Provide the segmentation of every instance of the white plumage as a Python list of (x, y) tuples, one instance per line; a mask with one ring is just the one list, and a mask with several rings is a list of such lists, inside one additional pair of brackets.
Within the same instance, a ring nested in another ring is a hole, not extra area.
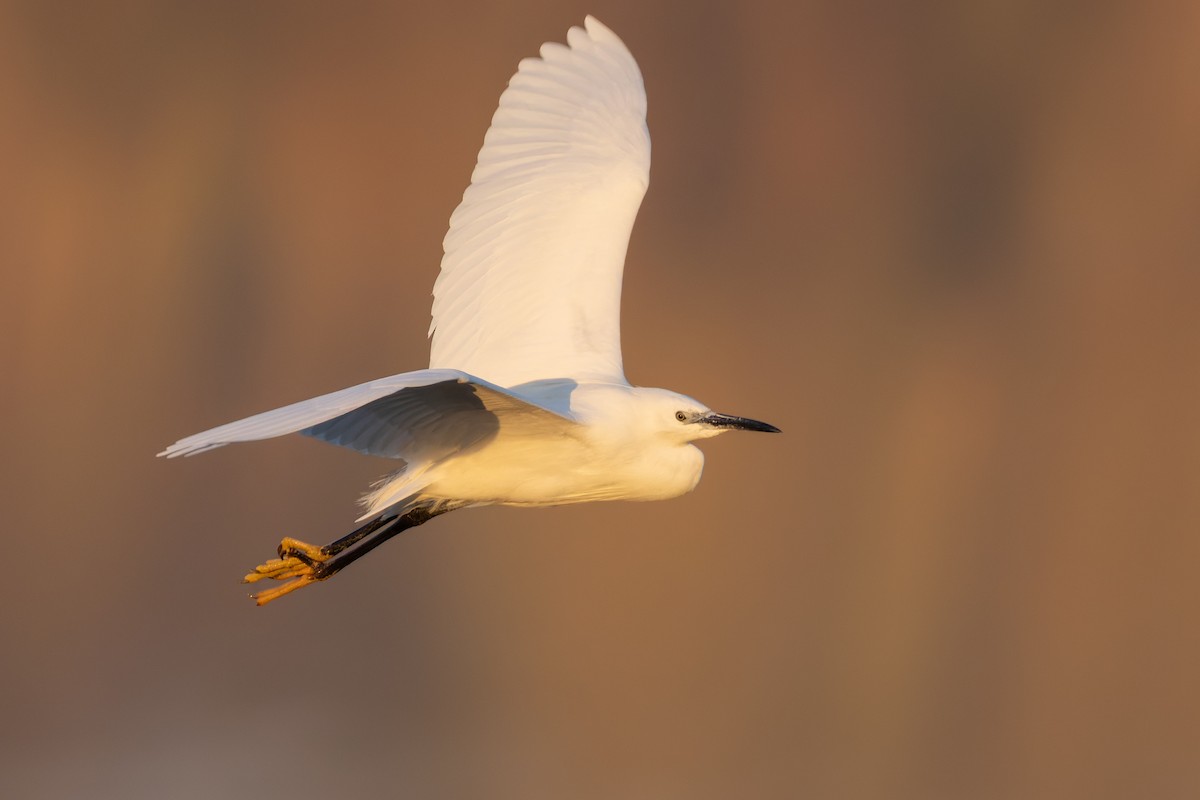
[(330, 574), (389, 535), (450, 509), (483, 504), (546, 505), (606, 499), (661, 499), (690, 491), (699, 479), (704, 457), (690, 442), (733, 428), (773, 431), (767, 424), (715, 413), (693, 399), (667, 390), (631, 387), (624, 378), (619, 333), (620, 292), (624, 258), (634, 220), (649, 180), (650, 147), (643, 82), (634, 58), (613, 32), (591, 17), (568, 32), (568, 45), (545, 44), (539, 58), (524, 59), (501, 97), (462, 203), (451, 216), (432, 308), (430, 368), (377, 380), (244, 419), (180, 440), (158, 455), (190, 455), (232, 443), (300, 433), (366, 453), (401, 460), (400, 468), (365, 497), (364, 528), (322, 549), (285, 539), (279, 558), (259, 567), (247, 580), (297, 578), (292, 583), (258, 596), (261, 603)]

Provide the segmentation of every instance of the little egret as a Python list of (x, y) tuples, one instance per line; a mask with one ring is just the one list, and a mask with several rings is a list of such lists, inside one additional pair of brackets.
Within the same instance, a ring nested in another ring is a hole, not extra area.
[(463, 200), (451, 216), (432, 307), (430, 368), (384, 378), (270, 411), (181, 439), (158, 455), (189, 456), (228, 444), (298, 433), (365, 453), (399, 460), (401, 466), (364, 496), (360, 528), (322, 548), (285, 536), (274, 558), (254, 568), (244, 581), (278, 580), (276, 587), (252, 595), (260, 605), (332, 575), (394, 535), (450, 510), (481, 505), (544, 506), (600, 500), (659, 500), (691, 492), (700, 478), (704, 456), (691, 442), (734, 429), (777, 432), (770, 424), (715, 412), (692, 398), (668, 390), (630, 386), (624, 375), (619, 337), (619, 305), (624, 257), (635, 216), (648, 185), (650, 157), (644, 86), (638, 66), (620, 38), (591, 16), (568, 31), (568, 45), (545, 43), (538, 58), (525, 59), (501, 96)]

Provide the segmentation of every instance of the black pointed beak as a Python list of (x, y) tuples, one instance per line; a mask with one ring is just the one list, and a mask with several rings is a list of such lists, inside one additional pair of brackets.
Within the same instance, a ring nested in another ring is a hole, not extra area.
[(782, 432), (778, 428), (770, 424), (746, 418), (714, 412), (710, 412), (696, 421), (718, 428), (723, 428), (763, 432)]

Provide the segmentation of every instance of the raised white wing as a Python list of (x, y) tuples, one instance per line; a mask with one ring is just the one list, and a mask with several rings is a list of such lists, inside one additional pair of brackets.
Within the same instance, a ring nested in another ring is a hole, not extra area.
[(566, 378), (588, 381), (624, 381), (619, 332), (620, 293), (623, 265), (631, 229), (649, 180), (650, 142), (645, 122), (646, 100), (640, 72), (631, 54), (614, 33), (589, 15), (584, 28), (572, 27), (567, 36), (569, 47), (550, 42), (541, 48), (541, 58), (524, 59), (501, 97), (463, 201), (452, 215), (433, 305), (431, 369), (460, 369), (504, 387), (541, 379)]
[(513, 424), (526, 420), (538, 425), (569, 426), (574, 422), (532, 402), (457, 370), (423, 370), (384, 378), (276, 409), (200, 433), (176, 442), (158, 455), (170, 457), (189, 456), (231, 443), (271, 438), (291, 433), (300, 433), (369, 454), (393, 458), (435, 460), (478, 444), (495, 434), (499, 427), (498, 412)]

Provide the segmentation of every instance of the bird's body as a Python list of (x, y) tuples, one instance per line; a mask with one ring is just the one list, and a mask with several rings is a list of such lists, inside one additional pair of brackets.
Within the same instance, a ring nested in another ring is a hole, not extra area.
[(467, 456), (454, 458), (421, 492), (426, 496), (449, 500), (468, 500), (473, 504), (540, 506), (603, 500), (663, 500), (691, 491), (699, 480), (703, 465), (702, 451), (687, 442), (663, 442), (662, 446), (646, 446), (647, 437), (654, 436), (635, 423), (644, 404), (637, 388), (612, 384), (584, 384), (573, 389), (572, 415), (579, 421), (544, 422), (501, 415), (496, 437)]
[(649, 178), (650, 142), (645, 123), (645, 96), (637, 64), (616, 35), (589, 16), (585, 27), (568, 31), (569, 46), (546, 44), (539, 59), (525, 59), (503, 94), (462, 203), (452, 215), (434, 295), (430, 368), (373, 381), (235, 422), (180, 440), (159, 455), (189, 455), (231, 443), (299, 433), (365, 453), (400, 460), (401, 466), (364, 497), (363, 527), (331, 545), (316, 547), (285, 537), (277, 558), (256, 568), (246, 580), (275, 579), (292, 581), (256, 596), (260, 604), (330, 575), (397, 532), (449, 510), (476, 505), (544, 506), (602, 500), (660, 500), (690, 492), (698, 483), (705, 460), (692, 442), (734, 428), (774, 432), (772, 425), (713, 412), (696, 400), (669, 390), (630, 386), (623, 373), (619, 329), (621, 275), (630, 232)]

